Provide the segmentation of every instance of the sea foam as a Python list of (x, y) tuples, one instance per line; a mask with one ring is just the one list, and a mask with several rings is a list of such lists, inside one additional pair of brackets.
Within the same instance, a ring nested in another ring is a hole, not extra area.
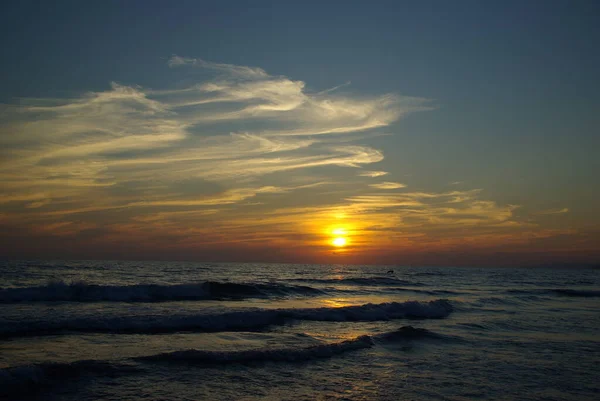
[(51, 335), (67, 332), (147, 333), (169, 333), (181, 331), (213, 332), (228, 331), (245, 331), (260, 330), (272, 325), (280, 325), (292, 320), (325, 321), (337, 322), (380, 321), (405, 318), (412, 319), (441, 318), (447, 317), (454, 309), (448, 300), (439, 299), (434, 301), (424, 302), (413, 301), (358, 305), (360, 306), (281, 309), (255, 309), (213, 314), (193, 314), (146, 316), (106, 317), (67, 319), (56, 321), (26, 321), (0, 327), (0, 337)]
[(217, 351), (189, 349), (125, 359), (118, 363), (99, 360), (83, 360), (67, 363), (45, 363), (0, 369), (0, 394), (7, 394), (16, 390), (30, 390), (57, 381), (69, 379), (86, 374), (101, 375), (116, 375), (134, 373), (140, 369), (128, 361), (155, 362), (180, 362), (206, 364), (223, 364), (253, 362), (288, 362), (307, 361), (324, 358), (329, 358), (344, 353), (372, 347), (377, 344), (401, 341), (409, 341), (430, 338), (439, 339), (443, 336), (422, 328), (415, 328), (411, 326), (404, 326), (396, 330), (374, 335), (363, 335), (352, 339), (297, 348), (260, 348), (251, 350), (235, 351)]
[(170, 285), (142, 284), (125, 286), (88, 284), (83, 282), (66, 283), (61, 281), (56, 281), (43, 286), (0, 289), (0, 303), (39, 302), (101, 302), (152, 302), (186, 300), (212, 300), (258, 298), (289, 296), (308, 296), (324, 294), (321, 290), (307, 286), (289, 285), (277, 283), (241, 283), (208, 281), (199, 283)]
[(349, 351), (370, 348), (373, 344), (372, 337), (365, 335), (357, 338), (336, 343), (315, 345), (310, 347), (296, 349), (292, 348), (288, 349), (265, 349), (238, 351), (229, 351), (223, 352), (198, 350), (190, 349), (136, 358), (138, 360), (147, 361), (170, 362), (222, 363), (229, 363), (259, 361), (302, 361), (311, 360), (319, 358), (328, 358)]

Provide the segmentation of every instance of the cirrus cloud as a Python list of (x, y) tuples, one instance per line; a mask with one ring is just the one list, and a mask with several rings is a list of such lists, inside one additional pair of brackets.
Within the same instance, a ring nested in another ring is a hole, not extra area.
[(382, 183), (378, 183), (370, 184), (369, 186), (374, 188), (381, 189), (397, 189), (406, 187), (406, 185), (401, 183), (393, 182), (380, 182)]
[[(428, 100), (387, 93), (368, 96), (349, 92), (349, 83), (321, 91), (310, 91), (304, 82), (270, 74), (261, 68), (209, 62), (202, 59), (172, 56), (167, 66), (184, 77), (196, 77), (195, 71), (202, 70), (203, 80), (184, 87), (149, 88), (113, 83), (105, 90), (62, 99), (23, 99), (17, 104), (3, 105), (0, 129), (0, 222), (27, 238), (74, 237), (108, 248), (134, 238), (145, 247), (177, 249), (210, 244), (247, 243), (294, 249), (310, 246), (321, 253), (323, 240), (322, 227), (355, 219), (353, 247), (369, 248), (377, 233), (387, 232), (387, 237), (378, 241), (392, 246), (397, 239), (428, 238), (428, 244), (470, 229), (470, 234), (490, 237), (532, 229), (533, 223), (517, 220), (514, 205), (502, 205), (480, 198), (480, 191), (424, 192), (385, 191), (405, 188), (404, 184), (393, 181), (370, 183), (356, 176), (375, 178), (388, 175), (388, 171), (362, 169), (385, 160), (385, 153), (369, 145), (369, 137), (383, 134), (376, 130), (390, 126), (408, 114), (431, 109)], [(565, 209), (540, 214), (565, 214)]]

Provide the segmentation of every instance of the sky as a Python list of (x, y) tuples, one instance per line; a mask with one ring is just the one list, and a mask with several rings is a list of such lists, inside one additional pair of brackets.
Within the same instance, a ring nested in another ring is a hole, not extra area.
[(521, 266), (555, 264), (597, 264), (600, 260), (599, 162), (600, 136), (600, 3), (593, 1), (428, 1), (416, 2), (394, 1), (213, 1), (58, 1), (23, 1), (3, 1), (0, 11), (0, 41), (4, 56), (0, 64), (0, 258), (173, 260), (461, 266)]

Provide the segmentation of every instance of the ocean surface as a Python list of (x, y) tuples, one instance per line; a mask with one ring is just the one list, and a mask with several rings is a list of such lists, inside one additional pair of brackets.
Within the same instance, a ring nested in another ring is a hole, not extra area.
[(0, 262), (0, 399), (67, 400), (582, 400), (600, 400), (600, 270), (568, 268), (435, 268), (375, 266), (86, 261), (24, 262)]

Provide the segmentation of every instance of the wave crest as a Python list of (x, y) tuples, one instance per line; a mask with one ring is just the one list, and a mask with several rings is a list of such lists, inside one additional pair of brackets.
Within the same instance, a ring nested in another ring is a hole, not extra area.
[(238, 351), (210, 351), (191, 349), (134, 358), (135, 360), (153, 362), (187, 362), (213, 364), (238, 363), (260, 361), (278, 362), (283, 361), (292, 362), (312, 360), (322, 358), (329, 358), (350, 351), (371, 348), (377, 342), (389, 342), (430, 338), (441, 338), (443, 337), (426, 329), (409, 326), (403, 326), (397, 330), (376, 335), (363, 335), (356, 338), (335, 343), (327, 343), (303, 348), (265, 349)]
[(257, 361), (302, 361), (311, 360), (319, 358), (328, 358), (348, 351), (369, 348), (374, 344), (371, 336), (365, 335), (357, 338), (336, 343), (318, 345), (305, 348), (295, 349), (263, 349), (255, 350), (222, 352), (195, 350), (193, 349), (136, 358), (137, 360), (150, 361), (169, 361), (186, 362), (209, 363), (233, 363)]
[(280, 325), (292, 320), (327, 321), (337, 322), (348, 321), (352, 322), (363, 321), (384, 321), (403, 318), (414, 319), (441, 318), (447, 317), (454, 309), (449, 301), (441, 299), (427, 302), (409, 301), (400, 303), (396, 302), (333, 308), (329, 307), (296, 309), (257, 309), (216, 314), (152, 316), (115, 317), (95, 318), (84, 318), (51, 322), (46, 321), (34, 322), (20, 322), (13, 326), (0, 327), (0, 337), (52, 335), (67, 332), (147, 333), (169, 333), (183, 331), (207, 332), (260, 330), (272, 325)]
[(172, 285), (142, 284), (125, 286), (88, 284), (83, 282), (66, 283), (61, 281), (56, 281), (43, 286), (0, 289), (0, 303), (39, 302), (53, 302), (57, 301), (80, 302), (152, 302), (186, 300), (212, 300), (258, 298), (264, 298), (280, 296), (307, 296), (323, 294), (323, 291), (307, 286), (286, 285), (277, 283), (238, 283), (207, 281), (201, 283)]
[(208, 351), (191, 349), (134, 358), (141, 361), (166, 362), (223, 363), (233, 363), (259, 361), (290, 361), (290, 362), (311, 360), (321, 358), (327, 358), (350, 351), (371, 348), (376, 342), (380, 343), (430, 338), (438, 339), (443, 337), (424, 328), (416, 328), (412, 326), (403, 326), (397, 330), (375, 335), (363, 335), (356, 338), (335, 343), (321, 344), (309, 347), (293, 349), (265, 349), (238, 351)]
[(422, 328), (415, 328), (411, 326), (403, 326), (397, 330), (375, 335), (364, 335), (348, 340), (332, 343), (326, 343), (300, 348), (261, 348), (253, 350), (235, 351), (211, 351), (190, 349), (131, 358), (118, 363), (99, 360), (83, 360), (70, 363), (45, 363), (0, 369), (0, 396), (23, 396), (23, 393), (31, 393), (65, 380), (70, 380), (84, 375), (103, 376), (109, 375), (114, 376), (139, 372), (142, 367), (128, 363), (132, 361), (147, 362), (171, 363), (222, 364), (257, 362), (300, 362), (333, 357), (344, 353), (373, 347), (375, 344), (402, 341), (410, 341), (430, 338), (442, 340), (443, 336)]

